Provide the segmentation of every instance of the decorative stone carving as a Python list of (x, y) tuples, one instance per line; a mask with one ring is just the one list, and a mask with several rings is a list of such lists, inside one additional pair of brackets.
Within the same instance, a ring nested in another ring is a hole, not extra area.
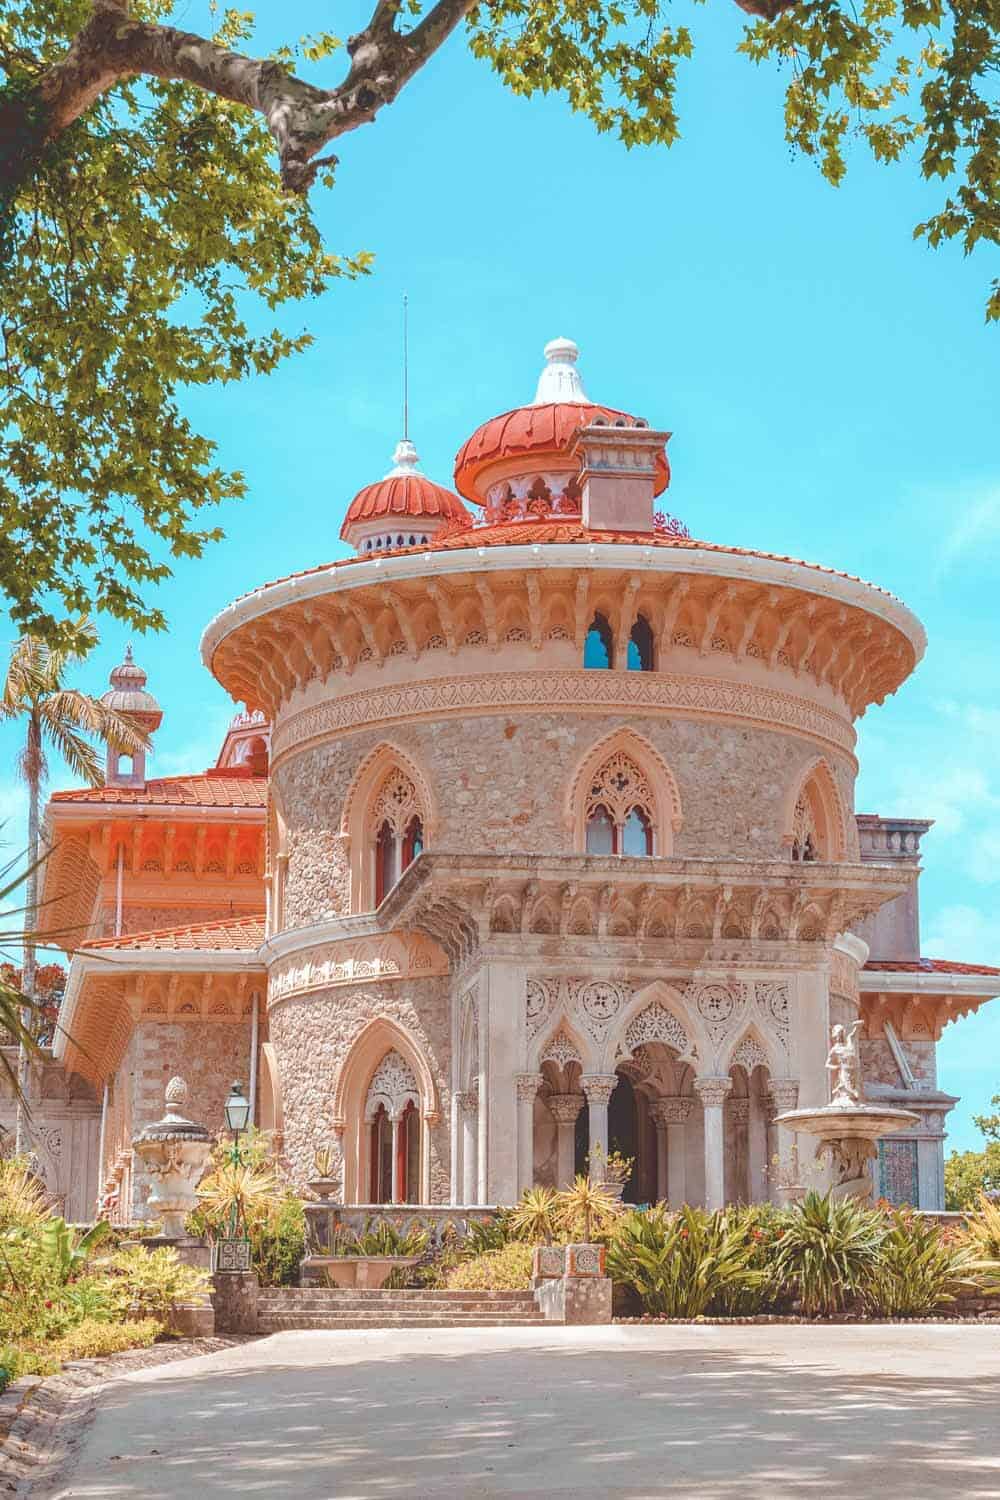
[(479, 1102), (478, 1090), (471, 1089), (456, 1092), (455, 1098), (461, 1111), (470, 1115), (477, 1114)]
[(726, 1107), (733, 1125), (744, 1125), (749, 1122), (750, 1110), (750, 1100), (744, 1097), (728, 1099)]
[(776, 1112), (780, 1114), (794, 1110), (797, 1106), (799, 1089), (798, 1080), (776, 1080), (772, 1079), (769, 1092)]
[(878, 1150), (875, 1141), (861, 1137), (849, 1138), (822, 1139), (816, 1153), (819, 1157), (827, 1156), (834, 1173), (837, 1196), (858, 1196), (866, 1199), (870, 1193), (870, 1181), (868, 1175), (868, 1162), (877, 1158)]
[(536, 1073), (515, 1074), (515, 1083), (518, 1101), (523, 1101), (529, 1099), (533, 1100), (539, 1090), (545, 1082), (544, 1075)]
[(619, 750), (605, 762), (593, 777), (588, 791), (585, 813), (585, 820), (599, 807), (604, 807), (618, 827), (624, 824), (630, 812), (636, 808), (641, 809), (650, 823), (655, 824), (654, 798), (646, 778), (629, 756)]
[(626, 1007), (631, 991), (627, 985), (603, 980), (598, 980), (581, 984), (569, 981), (567, 987), (574, 1000), (574, 1008), (580, 1017), (582, 1025), (595, 1040), (602, 1042), (615, 1018)]
[[(713, 982), (692, 986), (694, 1003), (698, 1013), (713, 1044), (717, 1045), (734, 1026), (740, 1017), (746, 1001), (746, 986), (737, 980), (729, 983)], [(689, 988), (688, 997), (690, 1004), (691, 992)]]
[(559, 981), (555, 979), (529, 978), (526, 984), (526, 1025), (529, 1039), (536, 1035), (553, 1009), (558, 993)]
[(704, 1108), (714, 1107), (722, 1108), (732, 1087), (732, 1080), (728, 1077), (711, 1077), (695, 1078), (693, 1086)]
[(682, 1056), (688, 1053), (691, 1045), (689, 1036), (678, 1017), (658, 1000), (654, 1000), (635, 1016), (630, 1021), (625, 1033), (625, 1040), (629, 1051), (633, 1053), (640, 1047), (652, 1041), (658, 1041), (674, 1049)]
[(662, 1096), (652, 1101), (650, 1108), (651, 1117), (656, 1125), (664, 1126), (685, 1124), (690, 1118), (693, 1108), (693, 1100), (680, 1096)]
[(550, 1094), (547, 1099), (547, 1105), (553, 1117), (558, 1124), (574, 1124), (585, 1102), (584, 1094), (570, 1093), (572, 1094)]
[(400, 1118), (409, 1102), (419, 1109), (420, 1103), (419, 1085), (409, 1064), (396, 1049), (391, 1049), (383, 1058), (373, 1076), (366, 1096), (365, 1113), (366, 1120), (372, 1120), (381, 1106), (391, 1120)]
[(561, 1278), (565, 1271), (566, 1247), (554, 1245), (535, 1246), (533, 1260), (533, 1279), (538, 1280)]
[(540, 1061), (551, 1061), (556, 1063), (560, 1068), (564, 1068), (569, 1062), (576, 1062), (582, 1065), (582, 1060), (579, 1050), (574, 1042), (564, 1029), (560, 1028), (554, 1035), (544, 1049)]
[(618, 1083), (617, 1073), (608, 1075), (584, 1075), (581, 1079), (581, 1084), (589, 1106), (606, 1105)]
[(730, 1066), (742, 1066), (749, 1077), (757, 1066), (770, 1070), (770, 1063), (768, 1054), (756, 1038), (748, 1033), (740, 1042), (731, 1055)]
[(604, 1275), (605, 1263), (605, 1247), (600, 1245), (585, 1243), (566, 1246), (566, 1277), (599, 1277)]
[(184, 1117), (180, 1112), (187, 1103), (188, 1089), (183, 1079), (174, 1076), (168, 1083), (165, 1093), (165, 1113), (162, 1119), (142, 1132), (133, 1142), (133, 1149), (152, 1181), (147, 1203), (153, 1217), (162, 1220), (164, 1238), (183, 1239), (185, 1235), (185, 1219), (199, 1205), (195, 1190), (204, 1173), (211, 1151), (211, 1142), (208, 1130)]
[(403, 838), (411, 820), (415, 815), (423, 821), (423, 815), (413, 782), (399, 767), (391, 770), (382, 784), (372, 805), (372, 826), (376, 829), (387, 821), (397, 838)]
[(769, 1028), (787, 1051), (790, 1025), (790, 999), (789, 986), (786, 981), (757, 981), (754, 986), (755, 1004)]

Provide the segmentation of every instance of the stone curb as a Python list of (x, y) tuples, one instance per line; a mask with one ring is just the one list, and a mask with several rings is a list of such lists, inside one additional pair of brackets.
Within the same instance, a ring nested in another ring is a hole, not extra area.
[[(67, 1362), (59, 1374), (47, 1377), (25, 1376), (11, 1382), (0, 1396), (0, 1492), (16, 1495), (29, 1493), (22, 1486), (39, 1476), (59, 1457), (65, 1446), (62, 1429), (70, 1408), (85, 1421), (101, 1386), (132, 1372), (222, 1350), (247, 1340), (239, 1337), (223, 1336), (179, 1341), (125, 1351), (115, 1355)], [(83, 1411), (75, 1407), (78, 1398), (93, 1397)]]

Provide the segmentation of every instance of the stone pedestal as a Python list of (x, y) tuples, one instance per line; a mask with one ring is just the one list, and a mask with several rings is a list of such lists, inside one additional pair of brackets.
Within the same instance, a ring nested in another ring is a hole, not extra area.
[(213, 1277), (213, 1299), (216, 1331), (220, 1333), (249, 1335), (258, 1333), (258, 1316), (259, 1282), (256, 1273), (251, 1271), (242, 1273), (229, 1272), (217, 1274)]
[(588, 1325), (607, 1324), (612, 1321), (613, 1282), (605, 1274), (605, 1247), (589, 1244), (539, 1247), (535, 1250), (533, 1287), (536, 1303), (546, 1320), (567, 1324)]

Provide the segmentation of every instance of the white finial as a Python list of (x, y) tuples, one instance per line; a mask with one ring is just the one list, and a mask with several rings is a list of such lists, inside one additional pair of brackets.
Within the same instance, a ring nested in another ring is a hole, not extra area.
[(404, 437), (397, 445), (393, 455), (393, 468), (386, 474), (385, 478), (404, 477), (419, 474), (419, 457), (414, 444), (409, 439)]
[(582, 404), (589, 402), (576, 364), (579, 354), (578, 346), (571, 340), (561, 337), (551, 340), (545, 347), (544, 352), (547, 362), (540, 375), (533, 405), (557, 403)]

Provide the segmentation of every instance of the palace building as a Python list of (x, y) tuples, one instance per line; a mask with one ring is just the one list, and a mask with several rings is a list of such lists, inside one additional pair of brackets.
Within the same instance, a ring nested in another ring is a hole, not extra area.
[[(232, 1079), (250, 1084), (254, 1114), (304, 1184), (319, 1146), (335, 1147), (345, 1203), (504, 1204), (533, 1182), (561, 1186), (611, 1149), (636, 1158), (626, 1198), (709, 1204), (776, 1198), (812, 1171), (813, 1143), (774, 1124), (776, 1113), (827, 1103), (829, 1026), (860, 1019), (866, 1095), (914, 1110), (920, 1124), (881, 1143), (876, 1193), (930, 1209), (942, 1208), (945, 1120), (957, 1099), (939, 1087), (935, 1048), (943, 1029), (1000, 992), (1000, 971), (920, 954), (918, 912), (921, 841), (931, 824), (855, 812), (856, 720), (915, 671), (926, 643), (918, 619), (886, 590), (813, 563), (698, 539), (664, 511), (670, 433), (586, 395), (571, 341), (554, 340), (530, 403), (487, 420), (458, 449), (452, 489), (423, 475), (412, 443), (400, 442), (389, 473), (349, 503), (340, 535), (356, 554), (258, 587), (220, 611), (202, 637), (203, 663), (240, 707), (213, 768), (157, 779), (142, 758), (109, 757), (104, 787), (56, 792), (47, 806), (43, 922), (73, 957), (53, 1056), (34, 1071), (33, 1139), (41, 1167), (73, 1218), (89, 1218), (102, 1197), (122, 1222), (142, 1213), (146, 1193), (130, 1142), (162, 1112), (163, 1084), (176, 1073), (190, 1084), (190, 1115), (217, 1130)], [(164, 712), (131, 656), (111, 674), (110, 700), (156, 733)]]

